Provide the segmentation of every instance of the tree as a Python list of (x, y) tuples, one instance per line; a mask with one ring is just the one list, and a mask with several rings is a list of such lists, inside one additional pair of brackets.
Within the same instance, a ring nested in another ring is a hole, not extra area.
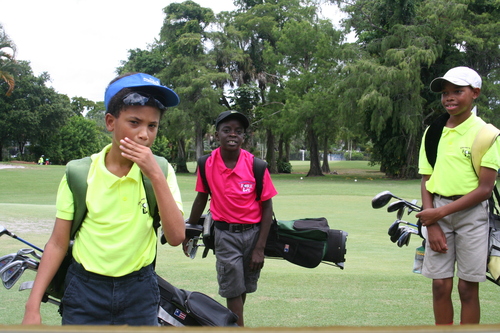
[(346, 29), (353, 29), (358, 39), (357, 43), (359, 47), (350, 60), (346, 59), (343, 78), (338, 87), (338, 94), (342, 96), (341, 110), (350, 113), (345, 116), (364, 120), (364, 126), (373, 144), (372, 163), (381, 163), (381, 169), (389, 176), (399, 178), (413, 178), (417, 176), (418, 151), (423, 130), (442, 111), (437, 97), (429, 92), (428, 85), (433, 78), (444, 74), (447, 69), (459, 65), (474, 67), (488, 82), (488, 75), (498, 69), (500, 34), (498, 22), (499, 5), (495, 2), (474, 1), (460, 2), (447, 2), (400, 0), (359, 0), (351, 2), (337, 1), (349, 16), (345, 22)]
[(16, 66), (15, 58), (16, 48), (14, 43), (5, 32), (3, 27), (0, 23), (0, 79), (4, 81), (7, 84), (8, 88), (6, 92), (6, 96), (10, 96), (14, 89), (15, 85), (15, 81), (14, 76), (16, 72), (17, 64)]

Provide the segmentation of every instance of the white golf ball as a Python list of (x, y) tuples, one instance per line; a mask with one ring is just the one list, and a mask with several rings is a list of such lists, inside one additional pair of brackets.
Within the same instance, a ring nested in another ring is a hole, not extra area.
[(357, 182), (357, 179), (355, 179), (354, 182)]
[(300, 177), (301, 180), (303, 180), (303, 177)]

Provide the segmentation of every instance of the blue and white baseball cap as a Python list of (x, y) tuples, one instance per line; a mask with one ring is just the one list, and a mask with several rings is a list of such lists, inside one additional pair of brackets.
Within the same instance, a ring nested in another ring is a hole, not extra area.
[(161, 84), (159, 79), (148, 74), (142, 73), (138, 73), (136, 74), (128, 75), (110, 84), (106, 89), (104, 102), (107, 111), (108, 105), (113, 96), (114, 96), (121, 90), (125, 88), (137, 88), (142, 91), (150, 93), (166, 107), (171, 107), (179, 104), (180, 100), (177, 94), (171, 89)]
[(482, 84), (482, 80), (478, 73), (474, 70), (468, 67), (463, 66), (459, 66), (451, 69), (442, 77), (438, 77), (431, 82), (430, 87), (431, 91), (436, 92), (442, 92), (443, 86), (444, 81), (447, 81), (458, 86), (470, 86), (473, 88), (481, 88)]

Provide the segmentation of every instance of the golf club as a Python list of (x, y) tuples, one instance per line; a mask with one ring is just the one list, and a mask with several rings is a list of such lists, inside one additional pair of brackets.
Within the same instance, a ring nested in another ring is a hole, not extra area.
[(410, 240), (411, 234), (418, 234), (418, 230), (417, 232), (415, 229), (408, 227), (401, 227), (404, 229), (400, 237), (397, 241), (397, 245), (400, 247), (402, 247), (404, 245), (408, 246)]
[(4, 226), (0, 225), (0, 235), (1, 237), (4, 233), (5, 234), (24, 243), (29, 246), (39, 251), (39, 252), (43, 252), (44, 251), (40, 248), (36, 246), (21, 238), (7, 230)]
[(374, 196), (372, 200), (372, 208), (378, 209), (383, 207), (393, 198), (403, 201), (410, 209), (410, 207), (415, 211), (421, 211), (421, 207), (413, 203), (407, 201), (401, 198), (394, 195), (389, 191), (383, 191)]
[(1, 273), (1, 277), (3, 284), (6, 289), (10, 289), (19, 279), (22, 275), (27, 267), (27, 264), (21, 260), (17, 260), (12, 262), (5, 266)]
[(392, 223), (388, 230), (388, 234), (389, 236), (393, 236), (395, 234), (399, 227), (399, 224), (405, 224), (413, 227), (418, 228), (418, 225), (405, 221), (398, 219), (396, 221)]
[(34, 249), (24, 248), (22, 249), (20, 249), (17, 254), (20, 255), (26, 256), (30, 255), (34, 257), (34, 258), (39, 260), (41, 259), (41, 255), (37, 253), (36, 253)]
[(13, 253), (11, 254), (10, 254), (0, 257), (0, 271), (8, 264), (15, 260), (17, 254)]

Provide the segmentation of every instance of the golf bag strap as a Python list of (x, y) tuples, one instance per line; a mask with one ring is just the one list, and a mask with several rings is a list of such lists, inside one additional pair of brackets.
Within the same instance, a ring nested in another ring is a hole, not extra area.
[[(84, 158), (75, 160), (69, 162), (66, 167), (66, 178), (74, 199), (74, 216), (71, 230), (70, 239), (74, 239), (74, 238), (82, 223), (87, 213), (86, 198), (88, 185), (87, 180), (92, 160), (89, 156)], [(150, 180), (141, 173), (144, 186), (150, 214), (153, 219), (153, 226), (156, 232), (160, 224), (160, 216), (153, 188)], [(168, 174), (168, 162), (165, 158), (154, 155), (155, 158), (166, 178)]]
[[(259, 201), (261, 200), (261, 196), (263, 189), (263, 180), (264, 174), (268, 164), (264, 161), (254, 156), (253, 161), (253, 171), (256, 184), (256, 200)], [(205, 166), (208, 158), (212, 154), (207, 154), (202, 156), (198, 159), (198, 163), (199, 173), (205, 190), (211, 195), (211, 191), (206, 178), (206, 171)]]

